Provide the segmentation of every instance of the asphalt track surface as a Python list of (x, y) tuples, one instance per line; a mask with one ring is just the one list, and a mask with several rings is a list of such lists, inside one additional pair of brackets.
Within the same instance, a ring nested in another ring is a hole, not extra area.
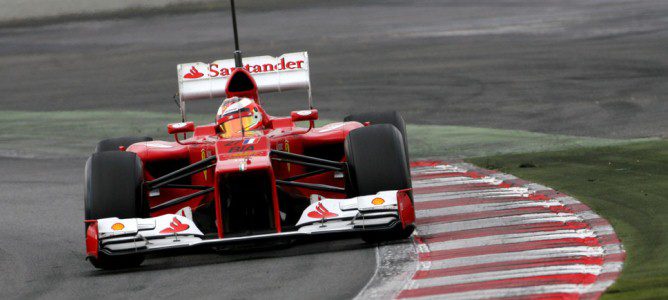
[[(402, 110), (408, 122), (507, 128), (566, 134), (614, 137), (665, 136), (668, 123), (667, 85), (668, 45), (668, 5), (667, 1), (601, 0), (540, 1), (293, 1), (270, 1), (274, 6), (263, 6), (264, 1), (254, 1), (239, 12), (240, 44), (246, 55), (278, 55), (288, 52), (309, 50), (315, 103), (324, 118), (338, 119), (352, 112), (383, 108)], [(175, 67), (178, 63), (229, 58), (233, 49), (229, 12), (209, 12), (200, 14), (166, 15), (117, 20), (77, 22), (41, 27), (0, 29), (0, 84), (2, 109), (25, 110), (111, 109), (175, 111), (172, 96), (177, 88)], [(305, 94), (296, 92), (276, 97), (268, 96), (269, 111), (277, 115), (305, 107)], [(218, 100), (190, 106), (197, 111), (214, 113)]]
[[(241, 46), (249, 56), (309, 50), (315, 102), (324, 118), (339, 118), (351, 112), (386, 107), (402, 111), (409, 122), (481, 126), (608, 137), (664, 136), (668, 126), (666, 96), (666, 45), (668, 4), (664, 1), (577, 1), (378, 1), (322, 3), (313, 1), (290, 8), (248, 10), (240, 11)], [(0, 159), (0, 280), (0, 298), (33, 298), (134, 297), (349, 298), (356, 295), (374, 273), (374, 250), (355, 240), (325, 242), (251, 253), (204, 254), (149, 260), (141, 270), (126, 272), (96, 272), (83, 258), (83, 159)], [(176, 90), (175, 64), (192, 61), (209, 61), (230, 56), (232, 49), (228, 15), (216, 12), (70, 23), (40, 27), (0, 29), (0, 110), (41, 110), (87, 109), (176, 111), (170, 97)], [(277, 115), (305, 106), (304, 94), (271, 95), (268, 110)], [(219, 103), (204, 102), (191, 106), (198, 112), (211, 111)]]
[(292, 247), (249, 252), (241, 251), (222, 253), (198, 253), (182, 256), (149, 258), (140, 269), (114, 272), (98, 271), (84, 260), (83, 228), (82, 169), (85, 159), (41, 160), (0, 159), (0, 189), (1, 193), (0, 210), (4, 212), (0, 220), (0, 299), (22, 298), (78, 299), (115, 298), (175, 298), (198, 299), (203, 298), (246, 299), (286, 299), (299, 298), (338, 299), (354, 297), (373, 275), (375, 264), (375, 251), (360, 240), (354, 239), (298, 245)]

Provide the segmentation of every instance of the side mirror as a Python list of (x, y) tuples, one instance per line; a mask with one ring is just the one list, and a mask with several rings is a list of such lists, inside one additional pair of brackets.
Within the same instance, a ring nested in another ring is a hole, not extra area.
[(292, 111), (291, 114), (291, 118), (293, 122), (304, 121), (310, 121), (317, 120), (318, 118), (318, 110), (316, 109), (311, 109), (309, 110)]
[(167, 129), (169, 134), (174, 134), (192, 132), (195, 130), (194, 122), (190, 121), (189, 122), (185, 122), (175, 123), (168, 124)]

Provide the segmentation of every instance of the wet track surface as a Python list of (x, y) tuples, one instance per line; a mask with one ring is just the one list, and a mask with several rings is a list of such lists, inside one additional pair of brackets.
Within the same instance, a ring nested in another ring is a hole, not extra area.
[[(241, 46), (249, 56), (309, 50), (315, 102), (324, 118), (340, 118), (353, 111), (385, 107), (402, 111), (409, 122), (509, 128), (570, 134), (612, 137), (666, 136), (667, 121), (666, 84), (668, 5), (663, 1), (553, 1), (537, 3), (526, 1), (414, 1), (366, 2), (353, 6), (344, 1), (334, 5), (300, 3), (295, 9), (240, 11)], [(374, 273), (374, 250), (357, 240), (325, 242), (251, 253), (205, 254), (148, 260), (143, 269), (129, 272), (97, 272), (83, 258), (83, 159), (0, 159), (0, 274), (0, 298), (124, 297), (130, 292), (136, 297), (349, 298), (356, 295)], [(92, 22), (82, 22), (31, 28), (0, 29), (0, 108), (4, 110), (54, 110), (95, 109), (175, 111), (171, 98), (176, 89), (176, 63), (195, 61), (208, 61), (231, 56), (231, 33), (228, 16), (219, 12)], [(280, 115), (305, 106), (305, 94), (270, 95), (268, 111)], [(213, 113), (217, 101), (191, 105), (192, 111)]]

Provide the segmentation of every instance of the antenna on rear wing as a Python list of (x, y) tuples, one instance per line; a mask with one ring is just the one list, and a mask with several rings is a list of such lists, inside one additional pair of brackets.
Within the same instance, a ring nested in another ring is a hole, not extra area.
[(234, 0), (230, 0), (231, 4), (231, 10), (233, 27), (234, 37), (235, 49), (234, 53), (235, 65), (236, 68), (242, 68), (242, 53), (239, 48), (238, 34), (237, 29), (236, 15), (235, 8), (235, 2)]

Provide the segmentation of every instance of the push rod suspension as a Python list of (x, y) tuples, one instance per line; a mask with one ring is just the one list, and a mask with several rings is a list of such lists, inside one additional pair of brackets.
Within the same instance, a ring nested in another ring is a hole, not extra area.
[(210, 164), (216, 160), (216, 156), (211, 156), (200, 161), (180, 169), (174, 171), (150, 181), (146, 182), (147, 186), (151, 189), (154, 189), (166, 184), (182, 178), (199, 172), (215, 166), (215, 164)]
[(332, 171), (333, 170), (324, 169), (321, 169), (297, 175), (290, 177), (281, 179), (281, 180), (288, 181), (292, 181), (308, 177)]
[(306, 162), (298, 160), (279, 158), (272, 157), (271, 160), (279, 162), (290, 163), (313, 167), (321, 169), (324, 169), (338, 171), (342, 171), (342, 168), (340, 167), (333, 166), (320, 164), (316, 163)]
[(185, 202), (194, 198), (214, 191), (214, 187), (212, 187), (205, 190), (203, 190), (184, 196), (173, 199), (160, 204), (150, 208), (150, 212), (154, 212), (164, 208), (169, 207)]
[(205, 190), (211, 187), (209, 186), (196, 185), (178, 184), (165, 184), (160, 187), (165, 188), (175, 188), (186, 189), (201, 190)]
[(282, 151), (276, 150), (271, 150), (270, 154), (275, 156), (294, 160), (298, 160), (324, 165), (332, 166), (340, 168), (346, 164), (343, 162), (335, 161), (303, 155)]
[(345, 193), (345, 189), (333, 186), (321, 184), (306, 183), (302, 182), (288, 181), (280, 180), (276, 180), (276, 184), (278, 185), (289, 186), (294, 186), (307, 188), (315, 190), (320, 190), (324, 191), (341, 193)]

